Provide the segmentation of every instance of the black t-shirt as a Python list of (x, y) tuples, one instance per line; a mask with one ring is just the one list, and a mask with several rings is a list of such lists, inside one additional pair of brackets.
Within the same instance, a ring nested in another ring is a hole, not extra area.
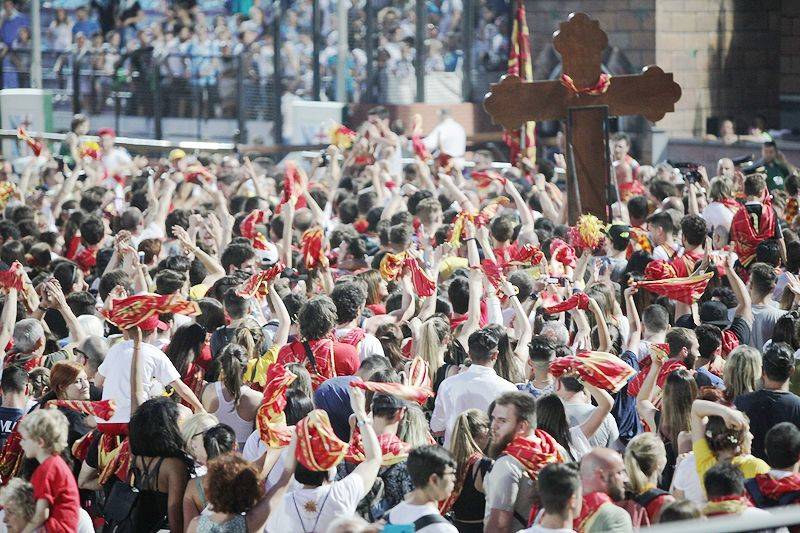
[(23, 416), (24, 412), (22, 409), (4, 407), (0, 407), (0, 450), (11, 433), (17, 421)]
[(791, 422), (800, 428), (800, 397), (790, 392), (785, 392), (761, 389), (757, 391), (739, 396), (734, 401), (735, 406), (750, 418), (750, 430), (753, 435), (752, 449), (751, 454), (765, 460), (767, 459), (764, 449), (764, 442), (766, 434), (772, 427), (781, 422)]
[[(762, 204), (749, 203), (744, 205), (746, 209), (749, 214), (757, 216), (759, 220), (762, 214)], [(776, 222), (774, 232), (772, 238), (776, 239), (780, 239), (782, 237), (780, 224)], [(777, 222), (780, 220), (773, 208), (774, 218)]]

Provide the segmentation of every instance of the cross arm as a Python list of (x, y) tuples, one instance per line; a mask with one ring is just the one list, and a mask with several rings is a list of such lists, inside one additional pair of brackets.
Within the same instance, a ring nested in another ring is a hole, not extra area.
[(484, 107), (496, 123), (507, 129), (516, 129), (527, 121), (560, 120), (565, 118), (567, 108), (607, 105), (611, 116), (642, 115), (652, 122), (656, 122), (672, 111), (681, 94), (681, 87), (674, 81), (672, 73), (666, 73), (657, 66), (645, 67), (642, 74), (613, 76), (607, 91), (601, 95), (573, 94), (558, 81), (523, 82), (518, 76), (504, 76), (499, 83), (493, 84), (484, 101)]
[(509, 130), (519, 128), (527, 121), (558, 120), (562, 119), (566, 116), (565, 97), (565, 90), (559, 81), (548, 81), (524, 82), (516, 75), (507, 75), (502, 77), (500, 81), (490, 86), (490, 92), (484, 97), (484, 108), (492, 118), (494, 123), (498, 124)]

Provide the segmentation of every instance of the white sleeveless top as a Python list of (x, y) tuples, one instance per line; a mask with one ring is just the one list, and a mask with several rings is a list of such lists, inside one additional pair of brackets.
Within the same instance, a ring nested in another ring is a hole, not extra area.
[[(241, 450), (248, 437), (253, 431), (255, 422), (243, 420), (239, 415), (233, 400), (226, 401), (223, 392), (223, 387), (221, 382), (214, 382), (214, 388), (218, 402), (218, 409), (212, 414), (216, 416), (220, 423), (230, 426), (235, 432), (238, 449)], [(241, 390), (247, 389), (243, 385)]]

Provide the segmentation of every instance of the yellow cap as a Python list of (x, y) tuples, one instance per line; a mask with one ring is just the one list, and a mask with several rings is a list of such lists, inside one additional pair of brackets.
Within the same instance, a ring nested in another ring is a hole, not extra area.
[(186, 153), (181, 149), (173, 149), (169, 154), (169, 160), (172, 161), (179, 160), (185, 157), (186, 157)]

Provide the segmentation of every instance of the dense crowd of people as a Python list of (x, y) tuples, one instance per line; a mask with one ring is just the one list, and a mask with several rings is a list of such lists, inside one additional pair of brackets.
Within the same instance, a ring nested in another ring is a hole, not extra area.
[(130, 156), (107, 127), (92, 141), (88, 119), (76, 115), (67, 139), (57, 148), (20, 133), (31, 154), (2, 166), (0, 238), (0, 345), (6, 347), (0, 389), (0, 497), (7, 531), (21, 531), (326, 532), (377, 531), (386, 523), (424, 532), (626, 532), (669, 521), (723, 515), (754, 515), (800, 501), (800, 402), (795, 364), (800, 345), (797, 319), (800, 300), (800, 244), (797, 212), (800, 178), (771, 141), (764, 143), (761, 160), (744, 169), (723, 158), (713, 173), (639, 164), (626, 134), (613, 137), (615, 183), (611, 224), (585, 214), (568, 226), (564, 158), (528, 160), (498, 172), (486, 150), (467, 151), (463, 129), (444, 111), (439, 125), (425, 138), (418, 117), (405, 134), (392, 131), (387, 110), (376, 106), (356, 132), (343, 126), (331, 131), (331, 145), (312, 160), (259, 165), (234, 156), (173, 152), (161, 159)]
[[(209, 117), (235, 117), (238, 60), (244, 61), (249, 118), (266, 117), (268, 93), (273, 91), (273, 60), (274, 52), (272, 23), (276, 3), (257, 1), (232, 2), (226, 11), (206, 11), (201, 4), (178, 3), (153, 10), (138, 1), (87, 3), (69, 9), (61, 7), (45, 11), (43, 38), (45, 67), (52, 65), (67, 90), (75, 80), (65, 74), (79, 57), (82, 75), (79, 88), (85, 108), (97, 113), (107, 109), (112, 89), (133, 88), (134, 95), (155, 83), (153, 63), (157, 62), (166, 99), (162, 113), (172, 116), (194, 116), (192, 102), (202, 97)], [(348, 100), (387, 103), (411, 103), (414, 99), (414, 62), (416, 54), (415, 2), (385, 0), (373, 3), (375, 35), (372, 45), (375, 65), (371, 80), (367, 77), (367, 2), (355, 2), (348, 12), (348, 50), (346, 84)], [(310, 98), (313, 94), (312, 0), (284, 2), (281, 23), (282, 92), (287, 98)], [(425, 71), (429, 73), (462, 71), (464, 6), (462, 0), (440, 0), (426, 3)], [(504, 71), (508, 50), (509, 7), (505, 1), (481, 2), (475, 17), (473, 64), (489, 72)], [(28, 87), (31, 41), (29, 18), (11, 0), (7, 0), (0, 18), (5, 87)], [(336, 2), (320, 1), (320, 72), (323, 83), (321, 99), (335, 99), (338, 46)], [(152, 103), (131, 98), (128, 113), (150, 115)]]

